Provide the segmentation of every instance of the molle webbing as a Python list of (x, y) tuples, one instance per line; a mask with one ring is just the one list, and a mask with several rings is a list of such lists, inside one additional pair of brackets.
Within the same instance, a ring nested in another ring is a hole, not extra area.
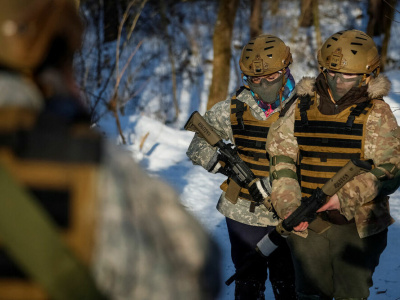
[[(38, 116), (24, 110), (0, 110), (0, 162), (16, 180), (26, 188), (60, 231), (62, 238), (78, 259), (87, 265), (91, 259), (95, 221), (95, 196), (96, 176), (101, 154), (101, 137), (89, 129), (88, 123), (61, 122), (59, 118), (44, 115)], [(40, 287), (27, 278), (25, 271), (9, 257), (1, 243), (0, 235), (0, 287), (1, 295), (8, 299), (48, 299), (47, 293)]]
[(285, 103), (285, 104), (284, 108), (280, 111), (279, 116), (280, 117), (285, 116), (285, 115), (292, 105), (297, 99), (297, 95), (296, 94), (290, 97), (292, 98), (286, 102)]
[[(232, 100), (231, 105), (231, 114), (235, 114), (235, 115), (237, 122), (237, 129), (245, 130), (244, 129), (244, 124), (243, 117), (243, 113), (246, 111), (247, 107), (245, 107), (245, 103), (242, 102), (236, 99), (236, 97), (235, 96)], [(231, 118), (232, 120), (232, 115)]]
[(315, 188), (320, 187), (351, 159), (364, 159), (364, 139), (365, 123), (372, 108), (373, 104), (369, 101), (350, 107), (335, 115), (323, 115), (319, 111), (314, 97), (303, 97), (296, 108), (295, 129), (294, 129), (299, 147), (300, 172), (302, 191), (304, 196), (310, 195)]
[(373, 106), (372, 105), (371, 101), (366, 101), (356, 105), (356, 106), (351, 108), (351, 112), (348, 118), (346, 123), (345, 130), (350, 131), (351, 131), (354, 124), (354, 119), (362, 114), (366, 114), (367, 112), (366, 108), (370, 108)]
[[(239, 100), (234, 97), (231, 101), (231, 123), (234, 142), (237, 148), (239, 155), (247, 164), (257, 177), (262, 177), (269, 176), (269, 159), (266, 150), (266, 141), (269, 128), (273, 122), (277, 120), (278, 114), (271, 115), (267, 120), (258, 120), (252, 116), (249, 106), (245, 103)], [(239, 197), (250, 200), (251, 199), (247, 189), (242, 188), (240, 192)], [(225, 182), (220, 186), (225, 192), (227, 188), (227, 182)]]
[(298, 106), (300, 114), (300, 118), (302, 126), (307, 126), (308, 124), (308, 122), (307, 111), (314, 102), (315, 101), (311, 101), (311, 96), (309, 95), (304, 95), (306, 96), (302, 96), (299, 98), (300, 100), (298, 104)]

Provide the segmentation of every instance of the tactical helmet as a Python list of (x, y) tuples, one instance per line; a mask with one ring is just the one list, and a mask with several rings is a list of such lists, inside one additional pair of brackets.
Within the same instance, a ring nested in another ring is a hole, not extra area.
[(239, 62), (240, 68), (243, 73), (248, 76), (262, 76), (274, 73), (288, 66), (292, 62), (292, 58), (289, 47), (280, 39), (274, 35), (264, 34), (266, 35), (261, 35), (251, 40), (243, 48)]
[(73, 0), (0, 0), (0, 65), (17, 70), (35, 70), (45, 58), (53, 41), (57, 36), (65, 40), (67, 48), (72, 52), (78, 49), (81, 43), (81, 36), (83, 28), (77, 9), (76, 4)]
[(370, 74), (379, 68), (380, 64), (380, 59), (377, 48), (371, 37), (360, 30), (350, 30), (337, 32), (327, 39), (318, 52), (317, 58), (320, 67), (343, 73), (360, 74)]

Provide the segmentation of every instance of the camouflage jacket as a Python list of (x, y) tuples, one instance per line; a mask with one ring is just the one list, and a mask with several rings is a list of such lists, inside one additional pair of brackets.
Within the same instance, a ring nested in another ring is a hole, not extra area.
[[(370, 172), (356, 176), (354, 180), (350, 181), (337, 193), (341, 205), (340, 213), (349, 220), (355, 219), (358, 231), (360, 237), (364, 237), (380, 232), (395, 221), (390, 217), (387, 200), (380, 203), (371, 202), (378, 196), (380, 181)], [(372, 159), (377, 166), (386, 163), (391, 163), (400, 168), (400, 131), (395, 118), (388, 104), (383, 101), (377, 101), (367, 120), (364, 141), (364, 151), (365, 159)], [(298, 145), (294, 134), (295, 104), (290, 107), (285, 116), (280, 118), (271, 128), (267, 141), (267, 150), (271, 157), (278, 155), (285, 155), (297, 162), (298, 154)], [(299, 183), (293, 178), (283, 177), (273, 181), (271, 199), (279, 216), (285, 216), (297, 207), (301, 198)], [(367, 93), (370, 99), (376, 99), (388, 94), (390, 87), (390, 82), (385, 76), (381, 75), (369, 82)], [(314, 95), (314, 78), (303, 78), (296, 87), (298, 95)], [(296, 167), (291, 164), (279, 163), (270, 171), (288, 169), (296, 171)], [(319, 101), (319, 94), (316, 99)]]
[[(158, 180), (150, 177), (135, 163), (130, 153), (104, 140), (103, 156), (95, 184), (97, 197), (97, 204), (95, 208), (95, 226), (91, 271), (98, 286), (110, 299), (117, 300), (142, 299), (166, 299), (175, 300), (198, 299), (216, 299), (219, 288), (219, 248), (200, 224), (181, 204), (178, 196), (170, 187)], [(41, 94), (34, 84), (16, 75), (0, 72), (0, 107), (15, 107), (24, 108), (34, 111), (41, 111), (44, 102)]]
[(181, 205), (176, 194), (170, 187), (155, 179), (149, 178), (141, 168), (133, 162), (131, 156), (115, 146), (108, 145), (99, 181), (99, 197), (97, 241), (93, 263), (93, 272), (100, 287), (114, 299), (215, 299), (219, 284), (219, 253), (216, 246), (200, 224)]
[[(272, 213), (268, 212), (263, 205), (256, 206), (254, 214), (249, 211), (250, 205), (250, 201), (239, 198), (236, 204), (232, 204), (225, 196), (224, 191), (220, 197), (217, 208), (224, 216), (245, 224), (256, 226), (262, 226), (277, 225), (278, 222)], [(233, 136), (231, 124), (231, 97), (214, 105), (210, 110), (205, 113), (204, 117), (208, 124), (210, 124), (218, 135), (224, 140), (233, 141)], [(217, 160), (217, 149), (211, 146), (202, 138), (196, 134), (188, 148), (187, 155), (192, 160), (193, 164), (202, 166), (204, 169), (209, 170)], [(259, 120), (268, 120), (262, 109), (257, 104), (249, 90), (244, 89), (238, 96), (237, 94), (237, 99), (249, 105), (252, 115)], [(273, 113), (280, 112), (279, 106)]]

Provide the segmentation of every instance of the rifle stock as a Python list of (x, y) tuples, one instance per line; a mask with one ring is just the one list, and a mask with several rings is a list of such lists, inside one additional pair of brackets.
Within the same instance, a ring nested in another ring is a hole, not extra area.
[(220, 142), (222, 142), (222, 139), (216, 134), (212, 128), (204, 119), (199, 113), (198, 111), (194, 111), (186, 123), (184, 127), (185, 130), (192, 131), (197, 133), (207, 141), (211, 146), (215, 146)]

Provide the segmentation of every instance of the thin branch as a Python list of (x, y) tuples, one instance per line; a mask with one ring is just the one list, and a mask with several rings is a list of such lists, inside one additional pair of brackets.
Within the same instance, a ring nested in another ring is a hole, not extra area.
[[(119, 73), (119, 67), (120, 49), (120, 44), (122, 32), (123, 27), (127, 19), (128, 19), (129, 13), (130, 8), (132, 7), (135, 1), (131, 1), (125, 11), (123, 15), (123, 17), (119, 25), (118, 32), (118, 36), (116, 46), (116, 76), (118, 79)], [(123, 50), (122, 48), (121, 51)]]
[(117, 76), (115, 87), (114, 94), (116, 93), (118, 88), (120, 84), (120, 82), (128, 66), (133, 58), (133, 57), (137, 52), (143, 42), (144, 41), (140, 41), (133, 52), (132, 52), (127, 61), (118, 77)]
[[(127, 42), (130, 38), (133, 30), (136, 24), (137, 19), (140, 14), (145, 3), (143, 3), (140, 11), (136, 17), (131, 27), (128, 38), (124, 41), (126, 42), (121, 46), (121, 39), (123, 27), (129, 16), (129, 12), (136, 0), (132, 0), (129, 4), (126, 9), (123, 16), (118, 29), (118, 37), (116, 45), (116, 61), (115, 66), (116, 82), (115, 82), (113, 95), (107, 106), (108, 108), (113, 114), (115, 118), (117, 127), (122, 140), (123, 144), (126, 144), (126, 140), (123, 134), (117, 107), (118, 107), (118, 91), (120, 84), (122, 78), (128, 66), (140, 47), (143, 41), (140, 41), (133, 52), (130, 55), (120, 73), (119, 66), (120, 57), (122, 54), (122, 52), (125, 48)], [(122, 51), (120, 53), (120, 46)]]
[(398, 13), (400, 13), (400, 11), (398, 10), (393, 6), (389, 3), (388, 2), (387, 0), (383, 0), (384, 4), (385, 3), (395, 11)]
[(400, 23), (400, 21), (397, 21), (393, 19), (392, 20), (390, 16), (385, 15), (386, 18), (390, 19), (394, 22), (396, 23)]
[(148, 0), (144, 0), (140, 6), (140, 10), (139, 11), (136, 15), (133, 21), (127, 36), (128, 41), (129, 40), (133, 32), (134, 28), (135, 28), (140, 15), (142, 10), (143, 10), (144, 7)]

